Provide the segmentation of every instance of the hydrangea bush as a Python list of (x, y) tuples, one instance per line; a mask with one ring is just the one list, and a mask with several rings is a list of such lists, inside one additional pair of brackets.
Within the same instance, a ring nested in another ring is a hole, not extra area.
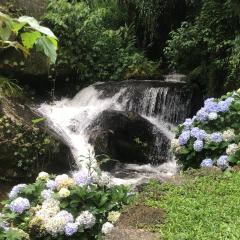
[(89, 175), (84, 172), (80, 171), (69, 175), (65, 174), (53, 176), (45, 172), (40, 172), (34, 184), (19, 184), (11, 189), (9, 195), (9, 199), (4, 202), (4, 207), (0, 216), (0, 239), (48, 239), (46, 240), (56, 239), (60, 240), (67, 239), (100, 239), (105, 234), (109, 233), (120, 216), (120, 210), (122, 206), (129, 203), (130, 197), (127, 186), (112, 186), (107, 175)]
[(204, 105), (196, 114), (192, 119), (186, 119), (184, 123), (178, 126), (176, 137), (171, 143), (171, 147), (178, 161), (182, 164), (185, 169), (189, 167), (211, 167), (215, 165), (224, 170), (229, 167), (240, 163), (240, 89), (234, 92), (228, 93), (219, 99), (210, 98), (204, 101)]

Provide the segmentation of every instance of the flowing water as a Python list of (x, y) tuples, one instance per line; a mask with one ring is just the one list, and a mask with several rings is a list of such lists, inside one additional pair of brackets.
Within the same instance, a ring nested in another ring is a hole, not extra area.
[[(175, 173), (177, 166), (174, 160), (169, 157), (166, 163), (160, 165), (152, 159), (161, 154), (167, 155), (169, 146), (164, 143), (161, 136), (161, 133), (170, 140), (174, 137), (173, 129), (178, 123), (182, 122), (188, 114), (190, 101), (190, 95), (184, 87), (184, 84), (169, 83), (157, 81), (144, 81), (127, 81), (115, 83), (99, 83), (90, 86), (82, 90), (72, 99), (64, 98), (59, 101), (56, 101), (50, 104), (45, 103), (41, 104), (37, 110), (47, 119), (48, 126), (60, 136), (70, 148), (76, 161), (78, 168), (85, 168), (88, 163), (86, 159), (89, 153), (93, 153), (93, 148), (88, 142), (89, 135), (87, 131), (88, 126), (97, 118), (99, 114), (105, 110), (132, 111), (136, 112), (149, 121), (155, 126), (155, 133), (156, 138), (154, 151), (151, 156), (147, 165), (125, 164), (117, 167), (111, 173), (113, 181), (117, 183), (128, 183), (133, 184), (147, 178), (157, 176), (161, 177), (171, 175)], [(85, 156), (85, 160), (81, 160), (80, 156)]]

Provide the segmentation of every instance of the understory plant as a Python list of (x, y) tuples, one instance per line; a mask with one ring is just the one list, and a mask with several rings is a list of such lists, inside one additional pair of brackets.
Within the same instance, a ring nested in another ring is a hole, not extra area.
[(204, 105), (191, 120), (189, 117), (185, 122), (178, 127), (176, 138), (172, 140), (172, 149), (178, 161), (182, 164), (184, 168), (193, 167), (211, 167), (216, 165), (222, 169), (227, 169), (229, 166), (240, 165), (240, 121), (239, 123), (240, 115), (240, 89), (234, 92), (230, 92), (218, 99), (210, 98), (204, 101)]
[(1, 154), (0, 159), (0, 163), (1, 167), (0, 172), (2, 176), (15, 177), (31, 178), (32, 176), (36, 176), (38, 172), (45, 168), (51, 160), (51, 155), (54, 151), (57, 144), (55, 140), (42, 130), (41, 130), (35, 125), (27, 125), (20, 122), (13, 121), (13, 120), (6, 116), (2, 116), (0, 119), (0, 150)]
[(0, 216), (0, 239), (9, 239), (10, 235), (16, 237), (10, 239), (45, 239), (49, 240), (56, 239), (60, 240), (67, 239), (84, 239), (88, 240), (93, 239), (99, 239), (105, 234), (109, 233), (118, 219), (120, 215), (119, 211), (123, 205), (129, 203), (128, 189), (124, 186), (111, 186), (108, 175), (98, 174), (90, 174), (84, 171), (73, 172), (71, 175), (64, 174), (56, 176), (52, 176), (45, 172), (41, 172), (34, 183), (29, 185), (23, 184), (16, 185), (9, 194), (9, 199), (4, 202), (5, 205)]

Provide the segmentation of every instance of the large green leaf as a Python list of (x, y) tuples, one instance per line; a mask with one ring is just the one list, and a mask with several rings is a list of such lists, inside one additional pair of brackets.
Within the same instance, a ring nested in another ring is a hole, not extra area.
[(36, 44), (36, 47), (37, 51), (44, 52), (44, 53), (48, 58), (49, 56), (50, 62), (54, 64), (56, 61), (57, 55), (56, 51), (57, 49), (56, 47), (48, 37), (44, 36), (43, 36), (39, 38)]
[(28, 49), (33, 48), (34, 45), (41, 36), (40, 32), (36, 31), (32, 32), (26, 32), (21, 34), (21, 36), (22, 42), (24, 47)]
[(12, 31), (17, 35), (19, 31), (20, 30), (27, 24), (23, 22), (21, 22), (13, 21), (12, 24)]
[(50, 29), (46, 27), (40, 26), (38, 22), (35, 18), (27, 16), (23, 16), (17, 19), (19, 20), (17, 21), (21, 22), (28, 23), (33, 29), (38, 31), (52, 38), (58, 39), (57, 38), (54, 34)]
[(8, 41), (12, 33), (11, 26), (12, 28), (12, 24), (11, 20), (1, 21), (1, 17), (0, 20), (0, 38), (4, 41)]

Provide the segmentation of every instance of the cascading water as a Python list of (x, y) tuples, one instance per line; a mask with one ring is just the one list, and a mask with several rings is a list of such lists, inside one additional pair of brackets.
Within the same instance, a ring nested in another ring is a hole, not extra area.
[[(116, 83), (99, 83), (88, 87), (82, 90), (72, 99), (64, 99), (48, 104), (44, 103), (37, 109), (47, 120), (47, 125), (61, 137), (62, 137), (71, 150), (79, 168), (84, 168), (88, 164), (87, 160), (83, 161), (78, 156), (88, 156), (89, 152), (93, 152), (93, 147), (88, 143), (89, 139), (88, 128), (95, 119), (105, 110), (132, 111), (137, 113), (149, 121), (154, 125), (155, 145), (147, 165), (126, 164), (118, 170), (121, 172), (131, 171), (136, 173), (132, 179), (126, 173), (126, 182), (131, 183), (137, 182), (141, 179), (157, 175), (161, 176), (164, 174), (170, 175), (176, 172), (176, 163), (170, 159), (164, 164), (157, 166), (157, 156), (161, 155), (165, 156), (168, 152), (168, 147), (161, 137), (161, 133), (169, 140), (175, 136), (171, 129), (188, 115), (190, 94), (185, 91), (182, 83), (169, 83), (157, 81), (125, 81)], [(115, 177), (120, 175), (117, 168), (113, 174), (115, 176), (114, 180), (121, 184), (123, 180)], [(155, 163), (154, 167), (149, 163)]]

